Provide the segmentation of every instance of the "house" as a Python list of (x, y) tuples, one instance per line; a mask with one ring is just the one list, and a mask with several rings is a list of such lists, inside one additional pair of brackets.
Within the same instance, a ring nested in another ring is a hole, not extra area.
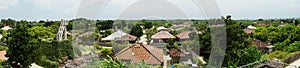
[(246, 26), (248, 27), (242, 30), (247, 34), (255, 33), (255, 30), (253, 30), (257, 28), (256, 27), (249, 25), (250, 26)]
[(263, 23), (257, 23), (259, 24), (255, 23), (253, 23), (257, 26), (268, 26), (270, 24), (267, 22)]
[(259, 40), (254, 40), (250, 43), (253, 45), (257, 46), (258, 49), (262, 52), (268, 53), (272, 50), (270, 50), (273, 46), (267, 43), (263, 42)]
[(5, 30), (7, 30), (14, 29), (9, 26), (5, 26), (0, 29)]
[(188, 22), (184, 22), (183, 25), (185, 27), (191, 27), (192, 25), (192, 24)]
[(192, 26), (192, 24), (188, 22), (185, 22), (181, 24), (172, 24), (171, 29), (174, 30), (175, 30), (183, 28), (188, 28)]
[(114, 41), (112, 40), (117, 41), (123, 41), (136, 42), (134, 41), (138, 38), (137, 37), (126, 33), (121, 31), (122, 30), (117, 30), (117, 31), (106, 37), (101, 40), (106, 41)]
[(120, 59), (122, 62), (129, 63), (133, 62), (134, 64), (138, 64), (142, 62), (143, 60), (146, 64), (153, 65), (159, 65), (163, 66), (164, 60), (163, 61), (164, 57), (164, 53), (163, 49), (156, 48), (151, 46), (145, 45), (144, 45), (141, 43), (136, 43), (131, 46), (125, 48), (121, 50), (121, 51), (114, 55), (115, 60), (116, 59)]
[(188, 41), (190, 39), (189, 34), (192, 32), (190, 31), (187, 31), (180, 33), (175, 36), (181, 40), (179, 41)]
[(184, 50), (178, 49), (179, 48), (174, 48), (170, 50), (169, 53), (170, 57), (172, 58), (171, 63), (172, 64), (179, 63), (181, 61), (186, 61), (189, 59), (185, 58), (190, 54)]
[(174, 36), (167, 31), (161, 31), (151, 36), (152, 41), (150, 42), (153, 43), (164, 43), (169, 39), (176, 38)]
[(168, 31), (168, 28), (162, 27), (162, 26), (155, 29), (158, 31)]
[(178, 29), (184, 27), (184, 25), (180, 24), (172, 24), (172, 27), (170, 28), (174, 29)]

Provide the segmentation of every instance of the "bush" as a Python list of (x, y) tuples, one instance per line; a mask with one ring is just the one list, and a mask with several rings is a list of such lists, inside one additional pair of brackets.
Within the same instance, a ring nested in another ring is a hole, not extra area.
[(112, 54), (112, 49), (106, 48), (102, 48), (100, 56), (102, 57), (109, 58), (107, 56), (113, 55)]
[(181, 64), (175, 64), (173, 65), (177, 68), (190, 68), (190, 67), (184, 64), (180, 63)]
[(94, 46), (96, 50), (101, 50), (102, 48), (102, 46), (96, 43), (95, 44)]
[(300, 51), (300, 41), (295, 41), (295, 42), (289, 45), (288, 50), (289, 52), (293, 52)]
[(284, 59), (287, 57), (288, 53), (280, 51), (276, 51), (271, 53), (267, 55), (266, 54), (266, 58), (273, 59), (271, 58)]
[(8, 50), (8, 47), (4, 46), (0, 46), (0, 51), (4, 50)]
[(44, 56), (42, 56), (40, 61), (39, 59), (36, 63), (35, 61), (36, 64), (41, 66), (45, 68), (58, 68), (59, 63), (54, 61), (52, 61), (48, 59)]
[(274, 49), (277, 50), (286, 51), (288, 48), (288, 44), (290, 44), (292, 42), (288, 39), (287, 39), (283, 42), (275, 43), (274, 45)]
[(3, 66), (5, 63), (5, 61), (4, 60), (0, 60), (0, 68), (7, 68)]

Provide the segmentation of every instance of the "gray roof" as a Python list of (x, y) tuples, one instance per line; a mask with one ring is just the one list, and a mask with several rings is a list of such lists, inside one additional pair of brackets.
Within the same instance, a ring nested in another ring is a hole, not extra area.
[(121, 31), (122, 30), (117, 30), (117, 31), (106, 37), (101, 40), (114, 40), (122, 38), (131, 38), (135, 40), (136, 38), (136, 37)]

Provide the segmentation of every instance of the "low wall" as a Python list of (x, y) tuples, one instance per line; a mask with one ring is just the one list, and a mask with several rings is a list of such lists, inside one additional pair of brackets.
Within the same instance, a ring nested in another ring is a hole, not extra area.
[(300, 58), (300, 53), (297, 54), (286, 58), (284, 60), (285, 63), (290, 63)]

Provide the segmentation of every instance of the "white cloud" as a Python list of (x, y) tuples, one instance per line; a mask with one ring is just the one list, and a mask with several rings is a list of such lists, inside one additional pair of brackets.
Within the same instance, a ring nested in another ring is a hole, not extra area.
[(2, 9), (6, 9), (10, 7), (11, 6), (16, 5), (18, 2), (18, 0), (0, 0), (0, 11)]

